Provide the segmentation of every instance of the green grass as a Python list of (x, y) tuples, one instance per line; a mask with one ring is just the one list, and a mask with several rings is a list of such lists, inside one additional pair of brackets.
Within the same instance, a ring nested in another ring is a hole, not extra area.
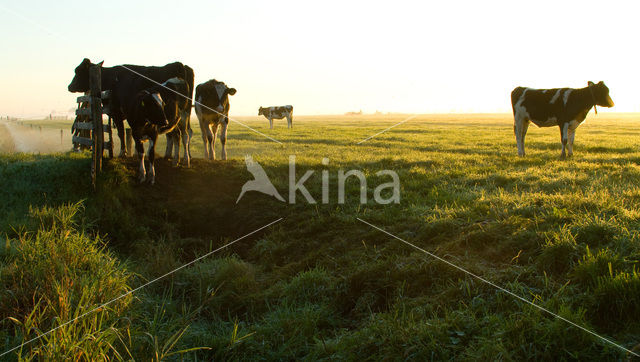
[[(0, 275), (14, 275), (10, 290), (33, 296), (31, 309), (5, 309), (7, 314), (24, 324), (29, 317), (51, 326), (53, 301), (63, 290), (38, 288), (39, 274), (19, 276), (5, 272), (18, 258), (35, 258), (43, 263), (52, 258), (49, 248), (29, 252), (16, 246), (23, 240), (38, 240), (33, 224), (43, 225), (41, 238), (60, 240), (60, 229), (98, 246), (95, 254), (115, 262), (92, 282), (111, 276), (122, 282), (120, 290), (136, 287), (281, 217), (281, 222), (145, 288), (100, 322), (89, 320), (82, 326), (103, 334), (110, 347), (97, 343), (78, 359), (104, 355), (114, 359), (266, 359), (348, 359), (476, 360), (625, 359), (625, 352), (469, 276), (356, 220), (356, 216), (508, 289), (560, 315), (636, 351), (640, 333), (638, 261), (640, 257), (640, 150), (637, 146), (640, 124), (636, 115), (601, 114), (590, 119), (577, 130), (573, 159), (561, 160), (558, 130), (530, 128), (526, 142), (527, 158), (517, 158), (511, 118), (507, 115), (423, 115), (361, 144), (355, 143), (404, 119), (403, 115), (346, 117), (297, 117), (292, 131), (279, 121), (271, 131), (266, 120), (250, 117), (238, 119), (282, 142), (274, 143), (237, 124), (230, 124), (227, 161), (203, 162), (198, 126), (192, 145), (193, 168), (175, 168), (159, 160), (156, 186), (137, 185), (135, 160), (108, 161), (97, 194), (88, 189), (88, 156), (71, 154), (47, 156), (4, 155), (0, 160), (0, 176), (9, 185), (0, 219), (8, 241)], [(262, 166), (282, 195), (288, 199), (288, 155), (296, 155), (297, 179), (308, 170), (316, 171), (305, 185), (318, 203), (308, 204), (299, 192), (294, 205), (251, 191), (235, 204), (243, 183), (251, 178), (243, 161), (248, 153)], [(386, 168), (398, 173), (401, 184), (401, 203), (378, 206), (373, 200), (373, 189), (390, 178), (374, 174)], [(367, 177), (367, 204), (359, 204), (360, 186), (354, 177), (346, 181), (346, 203), (338, 203), (338, 171), (360, 169)], [(6, 322), (3, 328), (7, 348), (25, 337), (24, 327)], [(21, 355), (39, 359), (52, 342), (46, 339), (24, 348)], [(329, 171), (330, 203), (321, 202), (321, 171)], [(72, 300), (72, 306), (95, 305), (102, 297), (92, 294)], [(88, 267), (69, 261), (67, 273), (81, 280)], [(69, 205), (81, 205), (69, 222)]]
[(85, 155), (76, 154), (56, 155), (4, 154), (0, 159), (0, 182), (2, 186), (0, 190), (0, 233), (10, 233), (13, 226), (21, 225), (30, 207), (57, 206), (67, 202), (77, 202), (86, 197), (90, 186), (86, 181), (91, 160)]
[[(31, 210), (29, 221), (16, 238), (7, 240), (3, 250), (0, 279), (3, 293), (0, 299), (0, 312), (2, 316), (4, 349), (8, 349), (24, 340), (42, 336), (38, 341), (16, 352), (19, 360), (58, 360), (67, 359), (90, 360), (101, 359), (119, 355), (115, 345), (118, 340), (118, 328), (120, 316), (131, 302), (130, 296), (120, 299), (80, 320), (76, 323), (65, 324), (70, 320), (89, 312), (96, 306), (109, 301), (127, 292), (130, 274), (105, 247), (100, 237), (90, 238), (78, 227), (76, 218), (81, 209), (80, 204), (69, 204), (56, 207), (45, 207)], [(42, 334), (54, 328), (54, 333)]]

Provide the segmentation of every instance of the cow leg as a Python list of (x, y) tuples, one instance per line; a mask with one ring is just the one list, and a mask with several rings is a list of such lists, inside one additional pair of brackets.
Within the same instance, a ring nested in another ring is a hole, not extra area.
[(520, 140), (521, 145), (522, 149), (522, 155), (525, 156), (525, 137), (530, 123), (531, 122), (527, 121), (523, 123), (521, 131)]
[(218, 129), (219, 129), (219, 125), (218, 123), (214, 123), (210, 125), (211, 144), (210, 142), (210, 160), (214, 160), (216, 159), (215, 152), (215, 147)]
[(206, 161), (209, 157), (209, 149), (210, 139), (209, 134), (210, 132), (209, 127), (204, 126), (203, 127), (204, 123), (201, 123), (201, 134), (203, 142), (204, 152), (204, 158)]
[(148, 156), (150, 167), (149, 165), (149, 170), (147, 173), (148, 179), (152, 186), (155, 182), (155, 170), (154, 166), (155, 154), (155, 147), (157, 139), (157, 134), (156, 136), (152, 138), (149, 142), (148, 151)]
[(190, 141), (189, 133), (187, 128), (185, 126), (187, 125), (182, 124), (181, 126), (185, 127), (181, 130), (181, 136), (184, 154), (183, 155), (183, 163), (187, 166), (185, 167), (190, 167), (189, 147)]
[(569, 129), (568, 132), (568, 144), (567, 142), (568, 150), (568, 157), (572, 157), (573, 155), (573, 146), (575, 135), (576, 129)]
[(517, 149), (517, 153), (520, 157), (524, 156), (523, 147), (522, 147), (520, 134), (521, 132), (520, 130), (522, 127), (520, 123), (522, 122), (519, 119), (515, 118), (514, 123), (514, 135), (516, 139)]
[(180, 161), (180, 132), (179, 128), (175, 127), (175, 133), (172, 134), (173, 138), (172, 142), (174, 149), (174, 157), (173, 164), (174, 166), (178, 166)]
[[(187, 122), (188, 128), (189, 140), (192, 140), (193, 138), (193, 131), (190, 125), (190, 116), (187, 116)], [(192, 158), (190, 151), (190, 143), (189, 146), (188, 151), (189, 159), (193, 159)]]
[(567, 122), (560, 125), (561, 137), (562, 147), (561, 156), (560, 156), (563, 160), (566, 156), (566, 148), (568, 141), (568, 133), (569, 123)]
[[(189, 115), (187, 111), (181, 111), (179, 115), (178, 123), (176, 128), (179, 129), (179, 137), (181, 138), (183, 146), (183, 163), (188, 167), (190, 167), (190, 161), (191, 157), (190, 150), (190, 142), (193, 132), (191, 129), (189, 122)], [(180, 138), (176, 137), (176, 142), (179, 142)], [(178, 158), (178, 155), (175, 156)]]
[(163, 156), (167, 159), (171, 159), (172, 158), (173, 148), (173, 132), (175, 131), (172, 131), (166, 134), (166, 143), (165, 156)]
[(270, 125), (270, 129), (273, 129), (273, 119), (269, 117), (268, 118)]
[(291, 115), (287, 115), (287, 118), (288, 128), (292, 128), (292, 119)]
[(529, 124), (529, 119), (523, 119), (516, 117), (514, 125), (514, 132), (516, 139), (517, 146), (518, 156), (523, 157), (525, 156), (525, 152), (524, 143), (525, 137)]
[(180, 120), (178, 124), (178, 128), (180, 129), (180, 137), (182, 140), (182, 149), (183, 153), (182, 158), (182, 163), (188, 167), (192, 166), (191, 165), (191, 160), (189, 157), (189, 143), (190, 139), (189, 134), (189, 128), (187, 122), (187, 118), (185, 113), (181, 113)]
[(127, 156), (126, 147), (126, 139), (124, 125), (124, 121), (121, 117), (117, 116), (113, 118), (113, 123), (115, 124), (117, 131), (118, 137), (120, 141), (120, 153), (119, 157), (123, 157)]
[(135, 141), (135, 148), (140, 161), (139, 168), (139, 181), (140, 183), (144, 182), (146, 178), (145, 161), (144, 153), (144, 149), (142, 141), (138, 138)]
[(211, 160), (215, 160), (215, 149), (216, 137), (218, 129), (218, 124), (216, 123), (212, 123), (214, 124), (209, 124), (207, 131), (208, 132), (207, 136), (209, 140), (208, 146), (209, 148), (209, 159)]
[(226, 144), (226, 137), (227, 133), (228, 121), (227, 119), (224, 119), (221, 126), (221, 132), (220, 136), (221, 144), (221, 157), (222, 161), (227, 159)]

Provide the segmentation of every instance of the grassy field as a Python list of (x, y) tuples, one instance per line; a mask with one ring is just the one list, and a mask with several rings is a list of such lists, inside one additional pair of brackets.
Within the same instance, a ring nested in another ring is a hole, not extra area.
[[(510, 115), (422, 115), (360, 144), (356, 143), (405, 119), (405, 115), (296, 117), (292, 131), (280, 120), (271, 131), (266, 120), (242, 116), (238, 120), (282, 142), (277, 144), (233, 122), (229, 127), (227, 161), (204, 162), (198, 126), (192, 147), (193, 165), (189, 169), (158, 161), (156, 186), (140, 185), (135, 181), (136, 165), (134, 159), (115, 159), (107, 162), (96, 193), (89, 188), (89, 154), (5, 154), (0, 157), (1, 196), (0, 232), (4, 239), (0, 267), (0, 337), (5, 351), (60, 325), (57, 330), (7, 355), (16, 360), (64, 359), (245, 360), (339, 359), (354, 360), (408, 359), (413, 360), (625, 360), (629, 353), (488, 285), (357, 220), (366, 221), (640, 354), (640, 233), (640, 115), (604, 113), (590, 116), (577, 132), (573, 158), (560, 161), (560, 137), (558, 129), (530, 127), (526, 142), (527, 158), (518, 158)], [(296, 155), (296, 180), (308, 170), (316, 171), (305, 184), (318, 203), (309, 205), (298, 192), (296, 204), (284, 203), (266, 195), (250, 191), (236, 204), (242, 185), (253, 177), (246, 170), (244, 155), (253, 155), (284, 198), (288, 197), (289, 155)], [(70, 324), (63, 323), (282, 217), (279, 222)], [(400, 176), (400, 204), (377, 205), (372, 191), (390, 179), (375, 173), (388, 168)], [(346, 181), (346, 203), (338, 203), (338, 171), (360, 170), (367, 176), (367, 204), (359, 203), (360, 185), (353, 176)], [(322, 170), (329, 172), (329, 203), (321, 203)], [(38, 126), (68, 129), (68, 125), (34, 121)]]

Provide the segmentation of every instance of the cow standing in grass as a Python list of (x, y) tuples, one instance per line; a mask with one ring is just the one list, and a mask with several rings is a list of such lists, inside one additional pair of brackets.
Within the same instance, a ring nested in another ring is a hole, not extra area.
[(273, 129), (273, 119), (280, 119), (287, 118), (288, 128), (292, 128), (292, 113), (293, 109), (292, 105), (287, 105), (283, 106), (279, 106), (261, 107), (259, 109), (258, 115), (263, 115), (269, 120), (270, 124), (270, 129)]
[[(138, 91), (135, 96), (120, 99), (127, 113), (127, 120), (131, 128), (137, 154), (140, 159), (139, 174), (140, 183), (148, 180), (151, 184), (155, 184), (155, 170), (154, 166), (155, 154), (155, 147), (159, 135), (165, 133), (173, 131), (181, 121), (181, 113), (188, 102), (189, 87), (185, 80), (178, 78), (172, 78), (160, 85)], [(149, 141), (147, 156), (149, 160), (149, 170), (145, 169), (145, 156), (143, 143)]]
[(525, 137), (530, 121), (540, 127), (546, 127), (559, 126), (561, 134), (562, 149), (561, 158), (566, 158), (566, 148), (570, 158), (573, 153), (573, 145), (576, 129), (585, 119), (591, 108), (596, 106), (613, 107), (614, 103), (609, 95), (609, 88), (602, 81), (596, 84), (588, 81), (588, 87), (577, 89), (572, 88), (538, 89), (516, 87), (511, 94), (511, 99), (514, 116), (514, 131), (517, 143), (518, 156), (525, 156), (524, 143)]
[(229, 119), (228, 117), (230, 106), (228, 96), (236, 94), (236, 89), (228, 87), (225, 83), (213, 79), (197, 86), (195, 93), (195, 109), (200, 125), (204, 146), (204, 159), (215, 160), (215, 141), (219, 126), (221, 127), (220, 139), (222, 148), (221, 153), (222, 160), (227, 160), (226, 145), (226, 138)]

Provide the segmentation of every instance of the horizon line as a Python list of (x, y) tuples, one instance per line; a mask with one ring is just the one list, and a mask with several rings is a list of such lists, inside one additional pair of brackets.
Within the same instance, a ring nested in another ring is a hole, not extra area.
[[(508, 111), (504, 112), (463, 112), (432, 112), (422, 113), (400, 112), (360, 113), (353, 113), (349, 112), (339, 113), (325, 113), (303, 114), (296, 114), (295, 117), (301, 117), (344, 116), (350, 117), (367, 116), (404, 116), (408, 115), (425, 116), (459, 115), (512, 115), (512, 112)], [(21, 120), (25, 121), (32, 120), (44, 120), (48, 119), (49, 115), (27, 116), (17, 116), (8, 114), (0, 115), (0, 120), (7, 120), (7, 116), (11, 120)], [(640, 114), (640, 111), (599, 111), (610, 115), (617, 114), (625, 114), (629, 115), (634, 114)], [(56, 113), (50, 113), (55, 117), (69, 116), (68, 120), (72, 120), (75, 116), (71, 111), (66, 114)], [(252, 114), (238, 114), (233, 117), (249, 117), (262, 118), (265, 116)], [(195, 112), (192, 112), (192, 116), (195, 116)], [(51, 120), (61, 120), (55, 118)]]

